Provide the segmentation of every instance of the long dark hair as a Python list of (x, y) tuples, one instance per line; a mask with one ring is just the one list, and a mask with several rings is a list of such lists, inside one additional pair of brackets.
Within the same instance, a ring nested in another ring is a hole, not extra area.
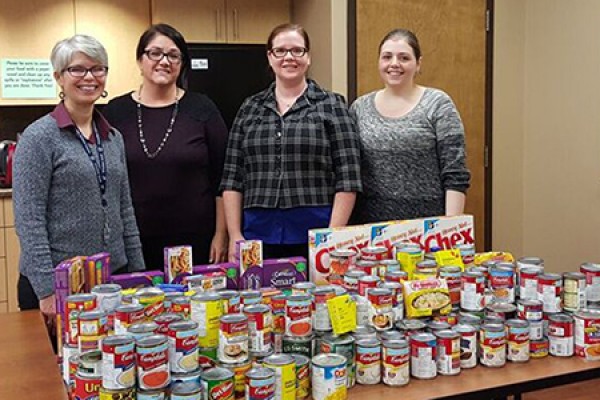
[(174, 28), (167, 24), (161, 23), (150, 26), (140, 37), (136, 51), (136, 59), (140, 60), (143, 56), (147, 46), (157, 35), (162, 35), (167, 37), (173, 41), (179, 50), (182, 56), (180, 73), (175, 84), (180, 88), (187, 89), (188, 79), (188, 74), (191, 64), (189, 52), (186, 42), (182, 34)]

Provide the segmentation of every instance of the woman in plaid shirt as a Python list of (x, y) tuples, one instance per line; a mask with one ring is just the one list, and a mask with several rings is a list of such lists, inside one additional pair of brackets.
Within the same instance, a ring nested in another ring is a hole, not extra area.
[(230, 133), (221, 186), (230, 241), (230, 258), (234, 257), (235, 241), (245, 239), (258, 239), (263, 241), (264, 258), (307, 255), (307, 229), (341, 226), (346, 225), (355, 203), (356, 193), (362, 190), (360, 175), (360, 147), (356, 128), (342, 96), (324, 90), (305, 76), (311, 62), (309, 37), (301, 25), (283, 24), (272, 30), (267, 42), (267, 56), (276, 81), (267, 89), (246, 99), (238, 112)]

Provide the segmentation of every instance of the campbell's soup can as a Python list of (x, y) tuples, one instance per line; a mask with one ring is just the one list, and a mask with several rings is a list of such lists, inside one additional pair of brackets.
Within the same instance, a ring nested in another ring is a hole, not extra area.
[(394, 323), (403, 319), (404, 317), (404, 307), (403, 286), (401, 283), (395, 282), (389, 282), (383, 281), (378, 284), (379, 289), (380, 288), (390, 289), (392, 292), (392, 304), (394, 319), (393, 321)]
[(564, 357), (571, 357), (574, 353), (574, 322), (573, 317), (563, 313), (559, 313), (548, 316), (548, 329), (549, 351), (549, 355)]
[(580, 272), (568, 272), (563, 275), (563, 308), (567, 311), (574, 312), (586, 308), (587, 304), (586, 281), (586, 275)]
[(507, 360), (513, 362), (525, 362), (529, 361), (530, 353), (529, 323), (525, 320), (517, 319), (508, 319), (505, 324), (507, 332)]
[(335, 289), (331, 286), (322, 286), (316, 288), (313, 293), (312, 309), (313, 321), (313, 329), (320, 331), (331, 331), (332, 328), (327, 301), (335, 297), (336, 296)]
[(234, 373), (225, 368), (215, 367), (203, 371), (200, 376), (204, 394), (204, 400), (234, 400)]
[(434, 333), (437, 339), (437, 358), (436, 356), (437, 372), (441, 375), (457, 375), (461, 372), (460, 357), (461, 349), (460, 342), (461, 338), (460, 334), (449, 329), (437, 331)]
[(580, 310), (574, 314), (574, 336), (575, 354), (587, 360), (591, 360), (596, 361), (600, 360), (600, 310)]
[(471, 311), (482, 311), (484, 307), (485, 276), (481, 272), (473, 271), (466, 271), (462, 273), (461, 280), (461, 286), (460, 305), (461, 309)]
[(114, 333), (117, 335), (125, 335), (130, 325), (138, 322), (142, 322), (145, 318), (144, 307), (139, 304), (124, 304), (117, 307), (115, 311), (114, 320)]
[(320, 354), (312, 358), (312, 398), (315, 400), (329, 400), (333, 399), (340, 400), (347, 400), (347, 361), (344, 356), (337, 354)]
[(171, 371), (175, 373), (186, 373), (197, 370), (199, 366), (198, 359), (198, 324), (194, 321), (185, 321), (181, 320), (170, 324), (168, 328), (169, 346), (169, 359)]
[(380, 281), (379, 277), (374, 276), (370, 275), (366, 275), (359, 278), (358, 287), (358, 292), (361, 296), (366, 297), (369, 291), (376, 288)]
[(343, 277), (343, 286), (346, 290), (350, 292), (357, 293), (358, 291), (358, 287), (359, 279), (367, 274), (363, 271), (357, 270), (350, 270), (345, 273)]
[(538, 300), (538, 276), (544, 273), (542, 268), (536, 268), (528, 267), (520, 270), (519, 279), (519, 294), (521, 300)]
[(439, 277), (446, 280), (448, 287), (451, 303), (453, 307), (459, 307), (460, 305), (461, 282), (462, 268), (459, 266), (443, 266), (439, 268)]
[(409, 362), (410, 354), (408, 341), (401, 339), (394, 339), (392, 340), (386, 340), (382, 342), (382, 379), (383, 383), (389, 386), (403, 386), (409, 384), (410, 374)]
[(546, 313), (557, 313), (562, 311), (561, 295), (562, 291), (562, 275), (551, 273), (547, 273), (538, 276), (538, 299), (542, 301), (543, 305), (543, 311)]
[[(520, 257), (516, 262), (516, 283), (516, 293), (520, 299), (537, 299), (537, 292), (532, 293), (526, 291), (525, 296), (523, 296), (522, 288), (527, 287), (527, 285), (522, 284), (522, 274), (524, 269), (528, 269), (530, 274), (534, 271), (538, 271), (538, 274), (542, 274), (544, 271), (544, 262), (541, 258), (537, 257)], [(537, 286), (537, 280), (534, 285)], [(530, 297), (532, 295), (535, 297)]]
[(329, 252), (330, 268), (330, 273), (327, 279), (330, 284), (343, 284), (343, 278), (344, 274), (355, 266), (357, 255), (356, 251), (349, 249), (337, 249)]
[(275, 395), (275, 374), (273, 370), (259, 366), (255, 366), (246, 373), (246, 384), (245, 391), (247, 400), (273, 400)]
[(296, 369), (296, 400), (305, 400), (310, 397), (311, 389), (311, 377), (310, 358), (306, 356), (298, 354), (292, 354), (295, 363)]
[(153, 335), (136, 340), (137, 375), (138, 387), (144, 390), (152, 390), (164, 388), (168, 386), (170, 382), (170, 375), (168, 341), (167, 337), (163, 335)]
[(537, 359), (547, 357), (549, 352), (549, 340), (545, 337), (538, 340), (530, 340), (530, 359)]
[(74, 346), (78, 346), (78, 317), (81, 312), (95, 310), (97, 303), (95, 294), (74, 294), (67, 297), (65, 301), (65, 318), (64, 322), (65, 342), (67, 345)]
[(286, 298), (285, 313), (285, 334), (291, 336), (308, 336), (313, 332), (312, 315), (312, 299), (310, 295), (291, 295)]
[(248, 361), (248, 344), (249, 340), (248, 333), (248, 317), (242, 314), (227, 314), (220, 317), (219, 342), (217, 349), (217, 358), (222, 363), (236, 363)]
[(452, 327), (452, 330), (460, 334), (460, 369), (467, 369), (476, 367), (477, 363), (477, 353), (478, 345), (477, 334), (478, 328), (472, 325), (461, 323)]
[(586, 277), (586, 295), (588, 303), (600, 303), (600, 264), (589, 263), (585, 263), (580, 266), (580, 272), (584, 273)]
[(369, 311), (369, 324), (379, 331), (388, 330), (393, 328), (394, 318), (392, 294), (392, 290), (384, 288), (375, 288), (368, 291)]
[(515, 269), (513, 264), (509, 263), (499, 263), (492, 266), (489, 271), (489, 286), (493, 293), (493, 297), (494, 301), (498, 301), (511, 303), (515, 301)]
[(219, 341), (219, 334), (220, 318), (223, 314), (223, 307), (221, 303), (221, 298), (217, 293), (207, 292), (192, 295), (191, 302), (191, 320), (197, 322), (199, 327), (199, 346), (207, 348), (217, 348)]
[(378, 262), (371, 260), (361, 260), (363, 259), (356, 261), (355, 266), (355, 270), (361, 271), (365, 273), (365, 275), (370, 276), (377, 277), (379, 280), (379, 266)]
[(356, 382), (365, 385), (369, 385), (378, 384), (381, 379), (381, 343), (376, 339), (362, 339), (357, 341), (356, 342)]
[(102, 341), (102, 386), (107, 389), (111, 389), (115, 390), (133, 388), (136, 382), (135, 353), (134, 347), (135, 343), (133, 337), (123, 335), (107, 336)]
[(274, 354), (263, 359), (263, 366), (272, 369), (275, 373), (275, 400), (295, 400), (297, 391), (296, 388), (296, 367), (294, 358), (290, 355), (286, 354)]
[(75, 375), (74, 381), (73, 398), (83, 400), (94, 400), (99, 398), (99, 392), (102, 385), (102, 375), (91, 375), (83, 374), (78, 371)]
[(407, 280), (408, 280), (408, 273), (405, 271), (400, 270), (396, 271), (391, 271), (389, 269), (384, 277), (384, 281), (389, 282), (396, 282), (401, 283)]
[(248, 319), (248, 329), (250, 341), (249, 344), (249, 351), (256, 353), (263, 353), (271, 351), (272, 347), (272, 331), (273, 319), (270, 307), (263, 304), (256, 304), (244, 307), (244, 313)]
[(503, 324), (483, 324), (480, 329), (480, 363), (485, 366), (490, 367), (501, 367), (505, 365), (506, 361), (506, 332)]
[(100, 350), (100, 342), (108, 333), (108, 317), (105, 311), (93, 310), (91, 311), (83, 311), (78, 315), (77, 324), (79, 351), (81, 353), (94, 350)]
[(539, 300), (519, 300), (517, 303), (517, 312), (518, 318), (529, 322), (529, 330), (530, 340), (541, 340), (544, 336), (543, 309), (543, 303)]
[(171, 313), (164, 313), (154, 317), (153, 321), (159, 326), (156, 333), (166, 335), (168, 335), (169, 327), (170, 324), (176, 322), (183, 321), (184, 319), (183, 315), (179, 314)]
[(410, 370), (412, 376), (418, 379), (434, 379), (437, 375), (437, 367), (436, 363), (437, 353), (437, 344), (436, 337), (430, 333), (421, 333), (410, 336)]
[(144, 306), (144, 310), (145, 316), (148, 321), (152, 321), (156, 317), (164, 312), (164, 303), (165, 293), (161, 289), (153, 287), (147, 287), (145, 288), (138, 289), (134, 295), (133, 300), (135, 304), (140, 304)]

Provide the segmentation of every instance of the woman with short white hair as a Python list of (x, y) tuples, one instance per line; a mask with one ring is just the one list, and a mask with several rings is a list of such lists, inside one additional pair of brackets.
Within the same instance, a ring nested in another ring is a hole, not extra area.
[(144, 269), (141, 247), (130, 196), (123, 141), (120, 133), (109, 125), (105, 119), (95, 108), (96, 100), (107, 95), (105, 88), (108, 70), (108, 58), (105, 48), (95, 38), (84, 35), (75, 35), (56, 44), (51, 54), (54, 76), (61, 90), (59, 96), (61, 101), (52, 112), (42, 117), (27, 127), (18, 143), (15, 156), (13, 194), (15, 213), (15, 223), (21, 246), (19, 295), (21, 304), (27, 301), (26, 289), (29, 281), (48, 325), (52, 328), (55, 313), (54, 268), (60, 261), (80, 255), (89, 255), (106, 251), (111, 254), (111, 268), (112, 272)]

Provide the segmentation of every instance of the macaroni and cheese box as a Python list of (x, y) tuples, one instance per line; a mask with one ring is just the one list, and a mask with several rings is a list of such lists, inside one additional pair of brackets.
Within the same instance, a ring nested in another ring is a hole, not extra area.
[(192, 247), (188, 245), (181, 245), (183, 246), (165, 247), (164, 250), (164, 276), (166, 283), (180, 283), (183, 277), (187, 276), (192, 274)]
[(90, 292), (93, 287), (97, 285), (110, 282), (110, 278), (111, 274), (110, 269), (110, 253), (104, 252), (90, 256), (85, 260), (86, 268), (86, 292)]
[(226, 288), (229, 289), (238, 290), (239, 266), (240, 265), (232, 263), (227, 262), (223, 263), (211, 264), (199, 265), (193, 266), (192, 273), (194, 275), (205, 275), (215, 273), (223, 273), (226, 278)]
[(262, 240), (241, 240), (236, 242), (236, 248), (235, 257), (239, 264), (239, 280), (238, 284), (240, 289), (259, 289), (262, 287), (263, 261)]
[(144, 271), (142, 272), (137, 272), (115, 275), (111, 276), (111, 282), (118, 284), (124, 289), (135, 288), (148, 287), (153, 286), (164, 283), (164, 273), (161, 271)]
[(278, 289), (289, 289), (295, 283), (307, 281), (308, 276), (307, 261), (304, 257), (289, 257), (291, 258), (275, 259), (270, 259), (264, 260), (262, 271), (262, 276), (261, 281), (262, 287), (272, 287)]

